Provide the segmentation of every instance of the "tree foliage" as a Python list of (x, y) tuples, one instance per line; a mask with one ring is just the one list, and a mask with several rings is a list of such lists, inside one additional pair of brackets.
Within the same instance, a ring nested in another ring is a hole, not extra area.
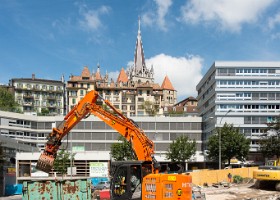
[(0, 143), (0, 163), (3, 163), (5, 159), (6, 155), (4, 152), (4, 151), (1, 141)]
[(144, 110), (149, 114), (149, 115), (154, 116), (158, 113), (159, 109), (159, 106), (154, 103), (155, 102), (148, 101), (144, 101), (143, 105), (142, 105)]
[(6, 89), (7, 88), (0, 87), (0, 110), (5, 111), (15, 112), (18, 111), (18, 105), (15, 101), (14, 96), (11, 92)]
[(127, 139), (122, 136), (119, 136), (118, 141), (120, 141), (121, 142), (112, 144), (111, 149), (111, 155), (114, 160), (118, 161), (133, 160), (137, 160), (137, 157), (134, 152), (132, 147), (131, 143), (126, 140)]
[(181, 136), (177, 138), (178, 139), (172, 141), (167, 150), (166, 157), (166, 158), (171, 160), (171, 162), (174, 162), (185, 163), (186, 160), (190, 159), (190, 157), (194, 155), (196, 151), (196, 141), (194, 140), (188, 140), (190, 139), (186, 136)]
[(0, 144), (0, 170), (3, 171), (3, 167), (5, 162), (5, 158), (6, 156), (3, 149), (2, 144), (1, 142)]
[(223, 164), (227, 159), (229, 166), (230, 164), (230, 160), (234, 157), (238, 159), (243, 161), (247, 156), (249, 152), (250, 146), (250, 140), (245, 137), (244, 135), (239, 132), (239, 128), (234, 128), (233, 124), (229, 124), (225, 123), (221, 128), (217, 127), (214, 134), (213, 135), (209, 137), (207, 145), (208, 149), (208, 157), (211, 159), (218, 161), (219, 159), (219, 135), (221, 138), (221, 160)]
[(46, 116), (50, 114), (48, 113), (50, 113), (48, 108), (42, 108), (41, 111), (42, 112), (37, 114), (40, 116)]
[(267, 124), (268, 128), (267, 127), (267, 132), (262, 138), (260, 141), (260, 150), (264, 156), (268, 157), (272, 157), (275, 156), (278, 158), (280, 158), (280, 116), (278, 116), (275, 121), (271, 122)]
[(63, 149), (59, 151), (56, 158), (54, 162), (54, 170), (62, 174), (63, 175), (67, 173), (67, 168), (71, 166), (71, 161), (73, 164), (75, 154), (71, 154), (71, 152), (66, 151)]

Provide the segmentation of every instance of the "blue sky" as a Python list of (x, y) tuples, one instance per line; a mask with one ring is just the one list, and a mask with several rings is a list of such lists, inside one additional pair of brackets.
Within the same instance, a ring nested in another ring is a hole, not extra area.
[(179, 99), (197, 95), (195, 86), (213, 63), (215, 61), (280, 61), (280, 0), (274, 0), (182, 0), (110, 0), (81, 1), (59, 0), (24, 0), (1, 0), (0, 9), (0, 83), (5, 84), (12, 78), (30, 78), (33, 73), (39, 78), (59, 80), (63, 74), (67, 81), (70, 75), (80, 75), (84, 66), (88, 66), (91, 71), (96, 72), (98, 63), (100, 63), (102, 76), (108, 71), (110, 78), (115, 79), (122, 67), (126, 69), (133, 60), (138, 27), (138, 16), (141, 16), (141, 31), (147, 67), (153, 66), (155, 70), (155, 82), (161, 84), (166, 74), (178, 92)]

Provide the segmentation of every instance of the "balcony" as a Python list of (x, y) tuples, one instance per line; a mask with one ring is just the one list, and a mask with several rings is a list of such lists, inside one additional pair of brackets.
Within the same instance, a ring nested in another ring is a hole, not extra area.
[(40, 91), (40, 87), (38, 86), (33, 86), (32, 89), (36, 91)]
[(50, 100), (55, 100), (57, 98), (54, 96), (47, 96), (47, 99)]
[(56, 106), (56, 104), (47, 104), (47, 107), (50, 108), (55, 108)]
[(33, 103), (31, 102), (23, 102), (22, 105), (26, 107), (32, 107), (33, 105)]
[(26, 94), (22, 96), (24, 97), (23, 98), (29, 99), (33, 99), (35, 97), (31, 94)]

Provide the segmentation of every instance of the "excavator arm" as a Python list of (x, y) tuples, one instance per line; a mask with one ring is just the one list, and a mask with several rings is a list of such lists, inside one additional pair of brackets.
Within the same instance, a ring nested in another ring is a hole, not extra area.
[(152, 161), (154, 170), (157, 170), (159, 166), (154, 157), (154, 144), (134, 122), (130, 119), (126, 117), (113, 106), (108, 100), (104, 100), (105, 104), (109, 106), (113, 112), (110, 112), (104, 109), (100, 106), (96, 104), (96, 102), (99, 96), (98, 92), (92, 90), (86, 94), (84, 98), (80, 100), (78, 104), (66, 115), (63, 122), (57, 127), (52, 129), (52, 131), (47, 138), (48, 140), (44, 150), (41, 154), (36, 167), (37, 168), (43, 171), (48, 172), (53, 168), (53, 163), (55, 159), (63, 138), (75, 125), (88, 115), (92, 114), (98, 117), (108, 125), (120, 133), (128, 141), (132, 143), (132, 147), (138, 159), (142, 161)]

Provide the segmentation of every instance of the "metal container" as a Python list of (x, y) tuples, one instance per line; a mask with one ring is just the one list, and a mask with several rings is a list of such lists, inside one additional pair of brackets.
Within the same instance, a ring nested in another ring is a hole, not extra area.
[(25, 200), (44, 200), (48, 199), (59, 200), (91, 200), (91, 180), (89, 179), (72, 179), (68, 180), (57, 180), (35, 181), (27, 181), (23, 182), (23, 192), (22, 199)]

